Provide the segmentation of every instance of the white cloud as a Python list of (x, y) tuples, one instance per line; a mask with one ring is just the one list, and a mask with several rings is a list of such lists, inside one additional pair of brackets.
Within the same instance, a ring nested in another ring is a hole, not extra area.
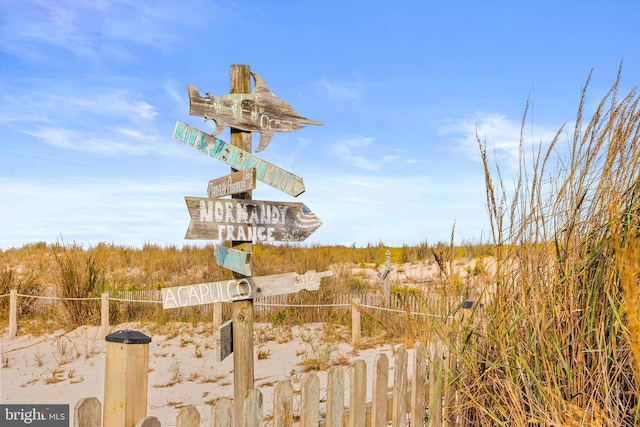
[(359, 168), (374, 171), (379, 170), (380, 166), (380, 163), (368, 158), (361, 154), (365, 149), (373, 143), (374, 139), (372, 138), (360, 136), (357, 136), (352, 138), (340, 141), (331, 147), (330, 152), (344, 162)]
[[(122, 0), (97, 1), (67, 0), (46, 1), (38, 0), (20, 0), (20, 7), (11, 6), (12, 1), (3, 2), (1, 13), (4, 17), (0, 32), (0, 50), (31, 61), (45, 61), (50, 54), (50, 47), (70, 52), (77, 57), (95, 64), (101, 63), (105, 58), (128, 61), (136, 60), (136, 55), (132, 53), (130, 45), (146, 46), (159, 51), (173, 50), (179, 34), (176, 27), (176, 17), (183, 12), (179, 3), (167, 2), (156, 2), (152, 3)], [(190, 25), (199, 25), (203, 19), (203, 12), (191, 9), (188, 20)]]
[(329, 98), (339, 100), (360, 100), (364, 92), (364, 83), (361, 76), (357, 75), (354, 79), (350, 80), (344, 79), (330, 79), (323, 77), (315, 83)]
[(150, 182), (122, 179), (99, 179), (62, 181), (28, 180), (13, 178), (3, 179), (0, 195), (0, 220), (5, 226), (0, 237), (0, 246), (4, 249), (38, 241), (56, 242), (62, 238), (67, 242), (74, 241), (85, 244), (95, 244), (102, 241), (124, 244), (141, 245), (148, 241), (160, 244), (167, 242), (180, 243), (188, 225), (188, 214), (182, 198), (183, 191), (193, 185), (184, 179), (164, 177)]
[[(383, 165), (402, 160), (401, 154), (405, 151), (387, 147), (379, 147), (374, 144), (375, 138), (357, 135), (350, 138), (340, 140), (333, 144), (329, 150), (330, 155), (337, 157), (342, 162), (361, 169), (372, 171), (378, 171), (382, 169)], [(393, 154), (384, 154), (384, 151), (392, 151)], [(411, 160), (404, 160), (404, 162), (411, 162)]]
[(506, 165), (515, 171), (518, 167), (520, 152), (521, 129), (523, 141), (524, 154), (528, 155), (533, 147), (537, 147), (541, 142), (545, 147), (551, 142), (557, 131), (543, 125), (530, 125), (525, 123), (524, 130), (521, 121), (515, 121), (502, 114), (480, 112), (475, 114), (473, 118), (450, 120), (440, 127), (439, 134), (450, 137), (458, 144), (458, 149), (473, 160), (480, 161), (480, 155), (477, 138), (482, 142), (486, 142), (488, 152), (494, 153), (498, 162)]

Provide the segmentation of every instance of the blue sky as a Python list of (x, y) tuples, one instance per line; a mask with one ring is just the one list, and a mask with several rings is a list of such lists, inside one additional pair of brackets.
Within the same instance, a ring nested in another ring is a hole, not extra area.
[[(276, 133), (269, 147), (256, 155), (303, 178), (307, 191), (296, 199), (258, 182), (253, 199), (305, 203), (324, 223), (305, 243), (364, 245), (381, 241), (390, 246), (448, 241), (455, 222), (457, 242), (489, 238), (482, 167), (474, 134), (477, 127), (507, 174), (516, 161), (521, 122), (527, 99), (531, 105), (524, 137), (527, 144), (547, 143), (561, 126), (574, 120), (582, 87), (590, 71), (594, 70), (587, 101), (587, 116), (614, 81), (620, 61), (624, 61), (621, 90), (625, 93), (640, 82), (640, 2), (634, 1), (356, 1), (231, 1), (5, 0), (0, 3), (0, 248), (5, 249), (39, 241), (92, 245), (101, 242), (135, 246), (209, 243), (183, 239), (190, 220), (183, 196), (206, 196), (207, 181), (227, 174), (230, 167), (190, 149), (171, 137), (177, 119), (210, 133), (215, 125), (188, 114), (187, 83), (218, 96), (229, 92), (229, 65), (246, 63), (263, 78), (273, 93), (291, 104), (303, 116), (325, 123), (289, 133)], [(227, 129), (218, 137), (229, 141)]]

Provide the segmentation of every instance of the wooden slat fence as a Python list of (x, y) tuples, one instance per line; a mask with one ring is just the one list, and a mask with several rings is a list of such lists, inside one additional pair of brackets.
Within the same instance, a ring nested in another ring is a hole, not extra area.
[[(408, 351), (403, 347), (398, 347), (395, 352), (394, 363), (390, 370), (388, 357), (382, 353), (377, 355), (374, 361), (372, 384), (367, 384), (367, 369), (363, 360), (357, 360), (348, 368), (341, 366), (329, 367), (325, 404), (321, 405), (323, 393), (320, 389), (317, 373), (308, 373), (302, 383), (299, 408), (294, 405), (294, 388), (289, 381), (280, 381), (274, 389), (272, 408), (267, 408), (266, 413), (272, 416), (265, 418), (262, 394), (258, 389), (247, 392), (243, 405), (243, 420), (234, 420), (232, 399), (224, 397), (216, 400), (211, 407), (211, 414), (203, 414), (207, 421), (203, 424), (201, 415), (195, 406), (185, 406), (176, 415), (176, 427), (197, 427), (206, 426), (217, 427), (240, 426), (253, 427), (269, 425), (276, 427), (297, 426), (303, 427), (320, 426), (332, 427), (343, 426), (357, 427), (408, 426), (456, 426), (454, 418), (448, 412), (455, 404), (456, 390), (447, 383), (447, 377), (441, 374), (448, 353), (442, 341), (437, 338), (429, 346), (428, 352), (420, 342), (414, 346), (412, 372), (408, 372)], [(80, 400), (74, 409), (75, 427), (103, 427), (97, 422), (102, 412), (100, 403), (94, 397)], [(137, 421), (136, 427), (160, 427), (161, 423), (152, 415)], [(393, 374), (393, 389), (388, 389), (389, 374)], [(371, 400), (366, 402), (366, 390), (370, 390)], [(350, 386), (346, 387), (348, 377)]]

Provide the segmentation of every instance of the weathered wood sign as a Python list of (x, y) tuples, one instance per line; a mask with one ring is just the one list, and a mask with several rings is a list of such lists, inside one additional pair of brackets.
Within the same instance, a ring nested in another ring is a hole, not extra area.
[(173, 133), (174, 138), (213, 158), (217, 159), (237, 170), (256, 169), (256, 178), (268, 185), (294, 197), (298, 196), (306, 190), (302, 178), (261, 159), (250, 153), (192, 127), (178, 120)]
[(210, 198), (216, 198), (249, 191), (255, 189), (256, 185), (256, 172), (255, 168), (249, 168), (249, 169), (237, 171), (225, 176), (210, 181), (207, 188), (207, 193)]
[(216, 246), (214, 254), (216, 262), (220, 266), (241, 274), (247, 276), (251, 276), (251, 254), (246, 252), (222, 246)]
[(260, 132), (259, 145), (255, 151), (259, 152), (268, 146), (275, 132), (289, 132), (303, 128), (306, 124), (322, 125), (322, 123), (308, 119), (300, 115), (285, 101), (276, 97), (269, 89), (262, 78), (257, 73), (252, 73), (255, 84), (252, 94), (230, 94), (218, 96), (213, 96), (207, 93), (205, 97), (201, 96), (196, 86), (188, 85), (188, 92), (190, 104), (189, 114), (203, 117), (207, 120), (215, 120), (216, 126), (213, 136), (220, 134), (224, 128), (228, 126), (243, 130)]
[(166, 288), (161, 289), (163, 309), (201, 305), (222, 302), (236, 301), (267, 296), (296, 293), (304, 289), (309, 291), (318, 290), (321, 282), (321, 278), (334, 275), (332, 271), (317, 272), (312, 269), (303, 274), (294, 273), (286, 273), (266, 276), (248, 277), (237, 279)]
[(296, 202), (279, 202), (244, 199), (212, 199), (197, 197), (184, 197), (191, 217), (190, 224), (185, 237), (187, 239), (220, 240), (261, 242), (302, 242), (318, 228), (322, 225), (322, 221), (302, 203)]
[(220, 362), (233, 353), (233, 323), (231, 319), (220, 326), (217, 331), (217, 340), (218, 346), (217, 361)]

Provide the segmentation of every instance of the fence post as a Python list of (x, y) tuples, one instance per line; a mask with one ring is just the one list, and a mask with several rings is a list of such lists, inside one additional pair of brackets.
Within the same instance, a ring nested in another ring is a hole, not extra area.
[(397, 347), (394, 364), (394, 387), (392, 413), (392, 427), (398, 427), (406, 425), (407, 401), (407, 351), (403, 346)]
[(333, 366), (328, 369), (326, 412), (326, 427), (341, 427), (344, 413), (344, 374), (341, 366)]
[(233, 411), (234, 413), (233, 403), (232, 399), (226, 397), (222, 397), (216, 399), (214, 403), (211, 407), (211, 427), (226, 427), (234, 425), (233, 422)]
[(320, 399), (319, 394), (319, 379), (316, 373), (308, 373), (303, 384), (301, 392), (300, 427), (317, 427), (319, 418), (319, 403)]
[(365, 427), (366, 417), (366, 402), (367, 368), (364, 360), (360, 359), (354, 362), (350, 369), (350, 397), (349, 404), (350, 408), (349, 413), (349, 427)]
[(135, 427), (161, 427), (161, 423), (160, 422), (156, 417), (152, 416), (146, 416), (148, 417), (141, 418), (135, 425)]
[(77, 402), (74, 408), (74, 427), (102, 427), (102, 406), (99, 400), (93, 396), (89, 398), (84, 398)]
[(374, 363), (375, 366), (374, 371), (372, 393), (372, 427), (384, 427), (387, 425), (388, 387), (388, 380), (389, 366), (388, 357), (383, 352), (375, 356)]
[(426, 391), (427, 379), (427, 362), (425, 349), (422, 343), (418, 341), (414, 346), (414, 369), (411, 393), (411, 425), (423, 425), (425, 416)]
[(273, 398), (273, 427), (286, 427), (293, 426), (293, 387), (289, 381), (281, 381), (274, 387)]
[(391, 255), (390, 250), (387, 249), (385, 256), (385, 266), (387, 270), (387, 274), (384, 278), (384, 291), (385, 307), (389, 307), (390, 303), (391, 283), (391, 276), (389, 273), (391, 266), (390, 257)]
[(149, 345), (151, 338), (140, 332), (129, 330), (122, 330), (106, 336), (105, 378), (103, 418), (104, 426), (115, 427), (133, 427), (139, 419), (146, 417), (147, 405)]
[(102, 335), (104, 336), (108, 335), (109, 331), (109, 299), (108, 301), (109, 296), (109, 292), (105, 292), (101, 294), (101, 321)]
[(361, 338), (361, 314), (357, 306), (360, 304), (360, 298), (356, 298), (351, 299), (352, 323), (352, 345), (356, 346), (360, 344)]
[(9, 327), (9, 338), (14, 339), (17, 334), (17, 289), (10, 289), (10, 304)]
[(192, 405), (182, 407), (176, 419), (176, 427), (199, 427), (201, 418), (200, 414), (196, 407)]
[(430, 360), (429, 375), (429, 416), (427, 426), (442, 426), (442, 401), (444, 384), (443, 383), (442, 365), (443, 357), (443, 343), (438, 335), (434, 335), (433, 339), (429, 345), (429, 356)]
[(263, 417), (263, 397), (261, 392), (255, 388), (251, 390), (247, 391), (243, 403), (242, 419), (239, 425), (243, 427), (256, 427), (261, 425)]

